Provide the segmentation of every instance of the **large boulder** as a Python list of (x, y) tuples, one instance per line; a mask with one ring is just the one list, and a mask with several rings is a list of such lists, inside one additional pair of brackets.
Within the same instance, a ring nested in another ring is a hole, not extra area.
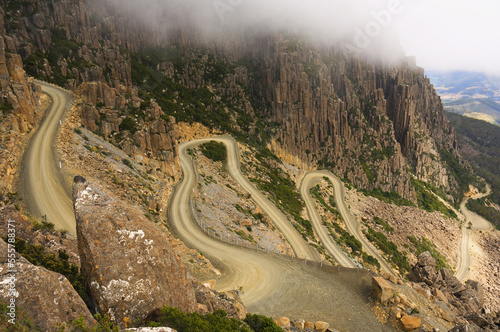
[(435, 269), (436, 264), (435, 260), (429, 252), (424, 252), (418, 257), (418, 261), (416, 265), (410, 270), (409, 276), (409, 280), (417, 283), (421, 282), (425, 282), (427, 285), (432, 286), (441, 281), (441, 275), (437, 273), (436, 268)]
[(417, 317), (409, 315), (405, 315), (401, 318), (401, 322), (403, 325), (403, 329), (406, 331), (412, 331), (420, 327), (421, 325), (421, 319)]
[(196, 311), (196, 303), (194, 287), (188, 276), (185, 268), (162, 231), (139, 211), (112, 197), (101, 189), (79, 176), (74, 178), (73, 197), (77, 227), (77, 235), (78, 247), (81, 259), (81, 267), (86, 289), (94, 303), (93, 304), (100, 313), (109, 315), (114, 323), (121, 327), (130, 327), (133, 323), (145, 319), (151, 312), (166, 305), (178, 308), (186, 312)]
[(380, 303), (385, 303), (389, 300), (394, 296), (394, 289), (384, 278), (380, 277), (373, 277), (372, 280), (372, 289), (374, 294), (378, 301), (382, 302)]
[[(9, 304), (14, 303), (16, 308), (21, 308), (30, 315), (35, 325), (45, 331), (51, 331), (58, 323), (70, 322), (83, 316), (85, 322), (89, 328), (95, 325), (95, 320), (83, 301), (67, 279), (63, 275), (32, 264), (18, 254), (14, 254), (15, 247), (10, 246), (0, 239), (0, 292), (0, 302)], [(16, 257), (16, 262), (9, 261), (12, 257), (7, 257), (8, 252)], [(12, 269), (16, 273), (9, 273)]]
[(242, 319), (246, 317), (247, 313), (246, 309), (239, 295), (238, 291), (230, 291), (219, 293), (214, 290), (210, 285), (200, 284), (194, 281), (195, 287), (196, 300), (198, 304), (198, 312), (202, 314), (207, 313), (211, 313), (217, 310), (224, 310), (229, 318)]

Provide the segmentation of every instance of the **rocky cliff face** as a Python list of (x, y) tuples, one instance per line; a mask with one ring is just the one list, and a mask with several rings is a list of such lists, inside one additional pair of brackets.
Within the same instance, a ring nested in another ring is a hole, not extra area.
[(419, 285), (419, 289), (424, 293), (433, 294), (443, 310), (445, 319), (456, 324), (470, 325), (470, 331), (474, 329), (488, 331), (497, 331), (500, 326), (500, 320), (498, 316), (494, 314), (485, 314), (483, 307), (484, 305), (484, 291), (481, 285), (477, 281), (469, 280), (463, 285), (448, 269), (444, 268), (437, 272), (435, 268), (436, 262), (428, 252), (425, 252), (418, 257), (418, 263), (410, 270), (409, 280)]
[(164, 234), (153, 224), (135, 210), (118, 201), (81, 177), (75, 177), (73, 195), (76, 219), (78, 244), (81, 260), (81, 269), (86, 284), (85, 286), (97, 310), (101, 313), (109, 315), (116, 324), (122, 327), (129, 327), (135, 322), (142, 320), (153, 311), (166, 305), (176, 307), (187, 312), (196, 310), (196, 299), (192, 282), (188, 278), (186, 271)]
[[(16, 253), (16, 262), (12, 264), (7, 257), (8, 249), (13, 249), (5, 242), (0, 239), (0, 249), (3, 253), (0, 257), (0, 300), (1, 302), (10, 304), (13, 298), (18, 309), (22, 308), (29, 313), (35, 325), (45, 331), (52, 331), (58, 324), (75, 320), (82, 316), (88, 327), (95, 326), (95, 321), (85, 304), (66, 278), (60, 274), (46, 270), (47, 269), (32, 264)], [(15, 273), (9, 273), (10, 270), (15, 270)]]
[[(192, 28), (153, 29), (112, 3), (87, 0), (61, 0), (49, 3), (42, 1), (31, 4), (5, 6), (5, 26), (10, 33), (6, 40), (10, 48), (23, 55), (30, 74), (44, 77), (73, 89), (79, 88), (90, 104), (81, 107), (86, 126), (119, 143), (125, 138), (122, 147), (128, 152), (159, 161), (162, 169), (169, 170), (167, 163), (174, 163), (176, 155), (175, 130), (168, 116), (173, 116), (179, 121), (194, 121), (247, 138), (262, 140), (279, 156), (302, 164), (326, 166), (361, 188), (370, 190), (377, 188), (414, 200), (416, 196), (410, 180), (413, 173), (420, 179), (447, 190), (455, 188), (455, 181), (449, 176), (440, 157), (440, 150), (456, 151), (455, 134), (444, 117), (441, 102), (429, 81), (411, 59), (402, 59), (399, 63), (385, 64), (359, 57), (340, 45), (329, 47), (313, 45), (289, 34), (279, 33), (256, 36), (234, 31), (235, 38), (203, 45)], [(175, 45), (170, 57), (157, 48), (138, 61), (133, 52), (149, 47)], [(127, 115), (141, 130), (132, 132), (120, 125)], [(143, 113), (153, 112), (151, 122)]]
[[(32, 129), (35, 122), (37, 113), (40, 109), (40, 97), (41, 91), (39, 87), (26, 79), (21, 56), (7, 49), (3, 35), (0, 32), (0, 120), (1, 124), (0, 129), (0, 173), (5, 175), (0, 180), (0, 195), (13, 191), (14, 179), (21, 157), (21, 146), (19, 143), (26, 134)], [(0, 27), (1, 32), (3, 27)]]
[(421, 68), (416, 67), (411, 59), (401, 59), (400, 63), (384, 64), (360, 58), (343, 50), (341, 46), (323, 49), (278, 36), (267, 40), (253, 56), (263, 57), (266, 61), (261, 73), (262, 81), (253, 82), (261, 85), (261, 98), (273, 107), (265, 108), (273, 122), (279, 123), (280, 128), (271, 146), (276, 151), (283, 150), (313, 164), (318, 163), (328, 165), (340, 175), (362, 188), (371, 189), (378, 187), (385, 191), (395, 191), (405, 198), (413, 198), (407, 166), (421, 179), (449, 189), (450, 185), (447, 174), (440, 160), (438, 149), (456, 150), (455, 133), (444, 117), (441, 102)]

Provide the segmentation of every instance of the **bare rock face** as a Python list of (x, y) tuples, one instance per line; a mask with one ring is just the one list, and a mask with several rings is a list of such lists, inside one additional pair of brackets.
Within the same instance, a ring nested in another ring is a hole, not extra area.
[[(27, 313), (31, 313), (34, 324), (45, 331), (52, 330), (57, 324), (68, 321), (72, 321), (78, 318), (82, 315), (88, 327), (95, 325), (95, 320), (83, 301), (67, 279), (61, 274), (49, 271), (42, 267), (35, 266), (16, 253), (16, 262), (9, 261), (9, 257), (7, 257), (8, 250), (14, 247), (9, 247), (6, 242), (0, 239), (0, 251), (3, 253), (0, 256), (0, 302), (2, 302), (10, 304), (13, 298), (16, 306), (22, 308)], [(13, 274), (8, 271), (13, 269), (17, 272)], [(12, 276), (16, 277), (14, 283), (12, 283)]]
[(424, 282), (429, 285), (435, 284), (441, 280), (441, 274), (438, 274), (435, 268), (436, 264), (435, 260), (429, 252), (424, 252), (418, 257), (418, 261), (416, 265), (411, 269), (409, 276), (409, 281), (420, 282)]
[(394, 289), (384, 278), (380, 277), (373, 277), (372, 280), (372, 286), (373, 292), (375, 296), (380, 302), (385, 303), (389, 300), (394, 296)]
[(84, 178), (77, 176), (74, 181), (73, 196), (77, 226), (77, 237), (85, 286), (97, 310), (103, 314), (109, 315), (114, 322), (121, 327), (129, 327), (134, 322), (142, 320), (153, 311), (166, 305), (178, 308), (188, 313), (196, 309), (195, 291), (186, 271), (164, 234), (138, 211), (111, 197), (96, 186), (87, 182)]
[(244, 319), (247, 313), (246, 309), (237, 291), (231, 291), (219, 293), (212, 289), (207, 287), (204, 285), (195, 283), (196, 293), (196, 298), (198, 305), (198, 312), (201, 314), (211, 313), (217, 310), (224, 310), (229, 318)]
[[(441, 302), (446, 314), (444, 319), (461, 323), (461, 324), (451, 331), (474, 331), (477, 326), (484, 329), (496, 331), (500, 327), (495, 320), (496, 316), (490, 314), (486, 314), (483, 309), (484, 301), (484, 291), (481, 285), (475, 281), (469, 280), (465, 285), (456, 278), (449, 269), (443, 268), (437, 273), (435, 269), (435, 261), (429, 253), (425, 252), (418, 257), (418, 263), (411, 269), (409, 277), (411, 281), (422, 284), (435, 294), (435, 299)], [(468, 321), (471, 325), (463, 323)]]

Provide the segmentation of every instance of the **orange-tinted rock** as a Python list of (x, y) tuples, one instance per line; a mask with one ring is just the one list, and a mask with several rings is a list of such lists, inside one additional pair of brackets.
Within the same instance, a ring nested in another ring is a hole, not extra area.
[(405, 315), (401, 318), (401, 322), (403, 325), (404, 330), (408, 331), (412, 331), (415, 329), (419, 328), (421, 325), (421, 319), (417, 317), (409, 315)]

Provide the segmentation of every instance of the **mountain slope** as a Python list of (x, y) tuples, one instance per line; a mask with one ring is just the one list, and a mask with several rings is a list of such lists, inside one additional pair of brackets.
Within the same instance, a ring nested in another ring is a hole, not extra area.
[(498, 227), (500, 226), (500, 209), (489, 206), (488, 201), (500, 206), (500, 127), (478, 120), (472, 119), (456, 114), (447, 112), (446, 115), (457, 131), (461, 154), (469, 161), (477, 174), (486, 180), (492, 187), (492, 194), (486, 199), (482, 199), (477, 202), (471, 201), (470, 208), (484, 216)]

